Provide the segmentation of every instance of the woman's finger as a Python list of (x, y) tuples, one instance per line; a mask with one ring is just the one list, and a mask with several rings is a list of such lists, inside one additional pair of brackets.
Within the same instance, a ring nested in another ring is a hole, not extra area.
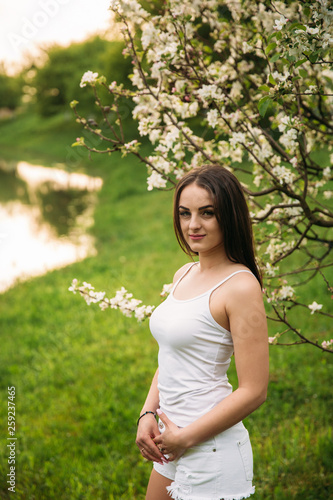
[(141, 446), (142, 445), (139, 446), (141, 455), (146, 459), (150, 461), (154, 461), (159, 463), (162, 464), (167, 461), (167, 460), (160, 451), (156, 445), (152, 446), (150, 445), (144, 444)]

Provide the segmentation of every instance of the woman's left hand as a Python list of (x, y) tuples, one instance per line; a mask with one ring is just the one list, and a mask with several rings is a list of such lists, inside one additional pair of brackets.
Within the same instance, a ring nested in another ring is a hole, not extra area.
[(158, 417), (163, 423), (166, 429), (158, 436), (153, 439), (153, 440), (163, 454), (167, 456), (169, 462), (178, 459), (185, 452), (186, 448), (180, 444), (181, 436), (181, 429), (170, 420), (161, 410), (157, 410)]

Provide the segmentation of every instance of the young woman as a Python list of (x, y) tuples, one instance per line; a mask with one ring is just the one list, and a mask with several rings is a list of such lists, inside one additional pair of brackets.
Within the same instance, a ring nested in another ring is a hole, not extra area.
[[(166, 500), (172, 498), (176, 500), (237, 500), (248, 497), (254, 492), (252, 451), (248, 433), (241, 421), (265, 401), (268, 382), (268, 344), (266, 318), (263, 305), (261, 280), (254, 256), (252, 231), (248, 208), (239, 182), (228, 170), (220, 166), (208, 166), (193, 170), (184, 176), (177, 185), (174, 201), (174, 224), (176, 235), (182, 249), (190, 256), (198, 255), (199, 260), (186, 265), (175, 273), (171, 294), (154, 312), (150, 320), (150, 328), (159, 345), (158, 368), (138, 421), (137, 444), (143, 457), (154, 462), (145, 500)], [(233, 391), (226, 374), (232, 354), (234, 354), (239, 387)], [(159, 423), (154, 419), (157, 412)]]

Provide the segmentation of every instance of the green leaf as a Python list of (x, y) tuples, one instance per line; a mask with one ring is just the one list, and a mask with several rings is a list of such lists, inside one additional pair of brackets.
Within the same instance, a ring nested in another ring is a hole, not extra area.
[(289, 31), (295, 30), (298, 29), (296, 30), (301, 30), (306, 31), (306, 27), (302, 24), (298, 22), (296, 22), (292, 23), (289, 27)]
[(277, 45), (276, 42), (273, 42), (271, 43), (266, 47), (265, 52), (266, 55), (274, 49), (275, 49)]
[(295, 64), (295, 68), (297, 68), (307, 61), (307, 59), (305, 58), (301, 60), (296, 62)]
[(213, 49), (211, 48), (212, 47), (206, 46), (204, 48), (205, 53), (210, 54), (214, 53), (213, 52)]
[(261, 98), (258, 104), (258, 109), (261, 116), (264, 117), (269, 107), (273, 102), (273, 100), (268, 96), (263, 96), (265, 97)]
[(269, 76), (269, 81), (272, 85), (276, 86), (274, 85), (277, 85), (277, 83), (273, 76), (272, 75), (271, 73)]
[(265, 84), (266, 85), (262, 85), (257, 89), (260, 91), (270, 91), (270, 87), (269, 86)]
[(70, 102), (70, 106), (72, 109), (76, 107), (79, 102), (80, 101), (74, 100)]
[(308, 72), (304, 69), (299, 69), (299, 73), (301, 77), (306, 78), (308, 76)]
[(309, 59), (311, 63), (315, 63), (317, 61), (318, 57), (318, 52), (315, 52), (309, 55)]
[(279, 53), (274, 54), (270, 59), (270, 62), (273, 63), (280, 59), (281, 54)]

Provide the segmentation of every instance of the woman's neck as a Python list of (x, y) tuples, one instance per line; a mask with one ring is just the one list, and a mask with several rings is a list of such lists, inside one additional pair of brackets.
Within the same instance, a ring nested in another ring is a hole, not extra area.
[(223, 248), (219, 247), (210, 251), (211, 252), (199, 253), (199, 268), (201, 272), (204, 272), (212, 270), (216, 270), (219, 268), (224, 268), (232, 264), (233, 264), (227, 256)]

